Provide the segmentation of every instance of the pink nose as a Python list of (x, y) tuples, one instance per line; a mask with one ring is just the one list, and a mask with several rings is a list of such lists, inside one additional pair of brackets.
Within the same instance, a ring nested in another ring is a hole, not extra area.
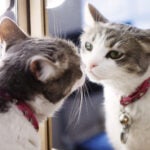
[(90, 66), (90, 70), (96, 67), (98, 65), (96, 64), (91, 64)]

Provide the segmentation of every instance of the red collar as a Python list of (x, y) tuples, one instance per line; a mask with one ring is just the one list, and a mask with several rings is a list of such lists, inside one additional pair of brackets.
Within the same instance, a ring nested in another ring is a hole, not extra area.
[(29, 105), (28, 105), (24, 102), (17, 102), (16, 105), (20, 111), (22, 111), (24, 115), (27, 119), (30, 123), (31, 122), (35, 129), (38, 130), (39, 128), (38, 122), (36, 116), (35, 116), (33, 111), (32, 110)]
[(17, 100), (13, 98), (12, 98), (10, 94), (4, 90), (0, 90), (0, 98), (4, 99), (5, 100), (9, 101), (16, 104), (17, 108), (21, 111), (22, 111), (23, 115), (27, 118), (28, 121), (32, 123), (33, 127), (37, 130), (39, 129), (39, 127), (37, 119), (35, 115), (34, 114), (34, 113), (31, 108), (28, 104), (24, 102), (20, 102)]
[(145, 95), (145, 94), (150, 86), (150, 77), (142, 83), (136, 90), (135, 92), (130, 95), (126, 97), (122, 97), (120, 101), (120, 104), (124, 106), (128, 106), (127, 105), (134, 102), (138, 100), (144, 95)]

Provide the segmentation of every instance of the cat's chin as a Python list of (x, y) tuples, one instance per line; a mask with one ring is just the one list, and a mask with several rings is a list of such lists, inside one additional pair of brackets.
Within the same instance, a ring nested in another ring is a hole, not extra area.
[(76, 82), (72, 88), (71, 93), (73, 92), (84, 85), (86, 77), (84, 73), (83, 73), (82, 77), (80, 78), (82, 79), (80, 79)]
[(99, 75), (96, 75), (92, 72), (88, 72), (87, 75), (89, 79), (93, 82), (98, 83), (102, 80), (103, 80), (103, 78), (98, 76)]

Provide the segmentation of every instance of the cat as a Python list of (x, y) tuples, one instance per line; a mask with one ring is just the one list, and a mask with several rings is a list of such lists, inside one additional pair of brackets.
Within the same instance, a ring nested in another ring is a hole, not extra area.
[(149, 88), (150, 76), (150, 29), (141, 29), (130, 25), (115, 23), (111, 22), (106, 18), (92, 5), (88, 3), (85, 15), (86, 17), (87, 24), (81, 36), (81, 48), (80, 53), (83, 63), (86, 67), (85, 71), (89, 79), (93, 82), (98, 84), (102, 84), (104, 88), (104, 100), (105, 116), (106, 120), (105, 123), (106, 131), (108, 135), (110, 142), (116, 150), (150, 150), (150, 92)]
[(52, 116), (62, 105), (64, 101), (69, 95), (83, 84), (85, 79), (77, 47), (70, 41), (65, 40), (57, 38), (34, 38), (27, 35), (17, 26), (15, 22), (14, 22), (8, 18), (4, 18), (0, 24), (0, 38), (3, 45), (2, 55), (0, 59), (0, 150), (41, 150), (40, 139), (38, 135), (38, 124), (45, 120), (48, 116)]

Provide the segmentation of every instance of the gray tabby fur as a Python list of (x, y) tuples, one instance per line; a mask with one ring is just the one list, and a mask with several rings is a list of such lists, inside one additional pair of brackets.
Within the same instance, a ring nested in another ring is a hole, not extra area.
[[(24, 116), (22, 111), (20, 111), (16, 105), (16, 100), (19, 102), (24, 102), (30, 106), (39, 124), (48, 117), (53, 115), (62, 105), (65, 99), (74, 91), (80, 86), (84, 83), (84, 76), (81, 69), (81, 63), (77, 48), (75, 46), (72, 42), (56, 38), (33, 38), (28, 36), (11, 20), (5, 17), (0, 23), (0, 38), (3, 45), (2, 56), (0, 59), (0, 134), (0, 150), (41, 150), (40, 140), (38, 132), (34, 128), (31, 122), (28, 121), (26, 117)], [(11, 100), (9, 100), (3, 95), (7, 93), (11, 96)]]
[[(0, 29), (0, 36), (2, 41), (6, 42), (6, 46), (4, 50), (4, 56), (0, 59), (2, 59), (1, 63), (3, 64), (0, 69), (0, 89), (6, 90), (13, 95), (13, 97), (21, 101), (32, 101), (36, 95), (40, 94), (44, 96), (48, 101), (54, 104), (58, 102), (63, 98), (70, 94), (72, 88), (76, 81), (80, 79), (82, 75), (80, 68), (80, 59), (77, 53), (77, 48), (70, 41), (66, 41), (61, 39), (53, 38), (35, 38), (29, 37), (25, 34), (10, 20), (6, 18), (1, 22)], [(42, 73), (42, 64), (45, 58), (47, 59), (49, 64), (53, 66), (55, 70), (55, 75), (51, 77), (51, 76), (44, 82), (37, 78), (37, 74), (40, 76)], [(35, 56), (39, 56), (43, 57), (43, 61), (42, 59), (36, 60), (32, 70), (32, 64), (30, 64), (30, 60)], [(0, 100), (0, 112), (6, 109), (3, 103), (7, 103)]]
[[(121, 24), (109, 22), (93, 5), (89, 4), (87, 10), (86, 15), (89, 14), (87, 21), (88, 25), (85, 29), (81, 37), (81, 56), (82, 60), (85, 65), (85, 70), (89, 80), (104, 86), (104, 101), (106, 124), (105, 122), (106, 129), (109, 139), (115, 150), (150, 150), (150, 131), (149, 133), (150, 125), (150, 93), (149, 88), (145, 95), (133, 103), (131, 103), (124, 108), (120, 103), (121, 98), (129, 95), (133, 93), (145, 80), (150, 78), (150, 30), (148, 29), (146, 30), (137, 28), (130, 25)], [(123, 127), (119, 121), (122, 110), (126, 112), (132, 119), (131, 124), (129, 128), (129, 132), (126, 134), (128, 138), (125, 144), (122, 143), (120, 138)], [(117, 60), (107, 56), (113, 51), (121, 52), (123, 54)], [(85, 45), (88, 41), (88, 47)], [(143, 94), (142, 92), (139, 94)]]
[[(116, 63), (121, 66), (125, 68), (127, 71), (136, 73), (140, 74), (145, 72), (147, 69), (149, 64), (150, 58), (150, 48), (149, 50), (150, 44), (150, 30), (145, 30), (134, 27), (130, 25), (121, 24), (113, 23), (110, 22), (97, 10), (96, 9), (94, 14), (94, 8), (93, 6), (89, 4), (89, 9), (91, 12), (93, 19), (95, 19), (95, 25), (84, 30), (86, 31), (86, 32), (82, 34), (81, 38), (83, 42), (89, 37), (88, 40), (93, 42), (95, 41), (93, 39), (97, 36), (105, 38), (104, 42), (105, 46), (109, 49), (119, 50), (124, 51), (125, 55), (124, 59), (118, 60), (116, 60)], [(80, 45), (82, 46), (82, 50), (84, 49), (84, 45)]]

